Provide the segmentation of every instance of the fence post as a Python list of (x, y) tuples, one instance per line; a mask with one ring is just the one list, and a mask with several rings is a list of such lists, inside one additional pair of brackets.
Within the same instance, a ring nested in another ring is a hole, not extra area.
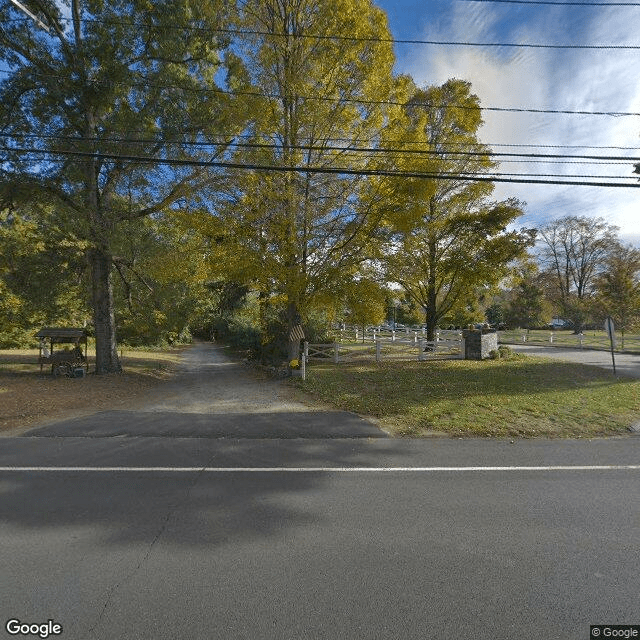
[(302, 370), (301, 376), (303, 381), (307, 380), (306, 379), (306, 364), (308, 357), (308, 342), (304, 340), (303, 347), (303, 352), (301, 366), (301, 372)]
[(463, 336), (460, 343), (461, 345), (461, 351), (460, 358), (464, 360), (465, 358), (466, 360), (466, 340)]
[(377, 338), (375, 342), (376, 348), (376, 362), (380, 362), (381, 358), (381, 341)]
[(359, 331), (357, 327), (355, 330), (355, 340), (358, 341), (359, 335)]
[(339, 343), (335, 342), (334, 345), (334, 363), (337, 364), (339, 363)]
[(525, 343), (526, 341), (526, 336), (527, 338), (526, 334), (522, 334), (522, 342)]
[(392, 330), (392, 342), (395, 342), (395, 330)]
[(552, 331), (550, 334), (549, 342), (552, 343), (553, 343), (554, 337), (554, 335)]

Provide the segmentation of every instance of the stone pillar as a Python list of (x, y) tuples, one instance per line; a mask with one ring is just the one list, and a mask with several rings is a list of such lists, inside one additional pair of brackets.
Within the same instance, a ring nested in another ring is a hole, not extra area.
[(489, 358), (490, 352), (498, 349), (497, 332), (493, 331), (485, 332), (473, 329), (471, 330), (463, 330), (463, 337), (465, 341), (465, 359), (481, 360)]

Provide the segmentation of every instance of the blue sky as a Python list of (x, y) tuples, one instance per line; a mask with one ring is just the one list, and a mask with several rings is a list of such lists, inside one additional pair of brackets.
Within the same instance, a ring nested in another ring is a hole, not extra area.
[[(547, 109), (630, 112), (640, 112), (640, 50), (567, 50), (519, 48), (515, 49), (396, 44), (397, 71), (410, 74), (419, 86), (442, 83), (452, 76), (468, 80), (484, 106)], [(640, 7), (554, 6), (456, 0), (373, 0), (387, 13), (394, 38), (445, 41), (565, 44), (640, 45)], [(640, 116), (624, 117), (486, 112), (479, 139), (489, 144), (578, 145), (576, 149), (528, 149), (534, 152), (640, 157)], [(496, 198), (516, 197), (527, 203), (525, 216), (518, 221), (520, 225), (537, 226), (565, 215), (583, 215), (600, 217), (620, 227), (620, 237), (640, 247), (640, 190), (569, 186), (497, 184)], [(633, 161), (617, 165), (525, 163), (502, 163), (502, 172), (574, 175), (632, 175)], [(592, 146), (632, 147), (636, 150), (596, 149)], [(510, 151), (496, 147), (494, 151)]]

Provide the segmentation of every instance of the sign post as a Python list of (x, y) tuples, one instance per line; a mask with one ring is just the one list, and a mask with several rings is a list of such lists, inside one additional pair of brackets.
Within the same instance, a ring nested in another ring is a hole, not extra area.
[(612, 358), (613, 368), (614, 375), (616, 375), (616, 371), (614, 349), (616, 347), (615, 328), (613, 320), (609, 315), (605, 321), (604, 328), (608, 335), (610, 340), (610, 345)]

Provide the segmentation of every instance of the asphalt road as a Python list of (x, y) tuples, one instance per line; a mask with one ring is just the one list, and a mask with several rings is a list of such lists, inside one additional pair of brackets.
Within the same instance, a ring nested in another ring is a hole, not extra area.
[(2, 617), (35, 623), (52, 619), (63, 626), (63, 639), (133, 639), (472, 638), (588, 638), (589, 624), (640, 624), (640, 438), (585, 442), (441, 440), (399, 441), (388, 439), (170, 439), (166, 437), (29, 437), (4, 439), (0, 445)]
[[(610, 351), (590, 349), (568, 348), (527, 344), (510, 345), (509, 346), (516, 351), (530, 355), (542, 356), (604, 368), (613, 373), (613, 363)], [(640, 378), (640, 355), (627, 353), (614, 353), (617, 374)]]
[[(227, 414), (172, 410), (163, 404), (152, 411), (105, 413), (0, 440), (0, 592), (2, 637), (18, 637), (5, 631), (6, 620), (62, 625), (61, 638), (82, 640), (441, 639), (588, 639), (590, 624), (640, 624), (640, 437), (588, 441), (394, 440), (353, 416), (336, 412), (283, 411), (280, 428), (277, 413), (260, 404), (253, 413)], [(303, 430), (306, 419), (315, 426)]]

